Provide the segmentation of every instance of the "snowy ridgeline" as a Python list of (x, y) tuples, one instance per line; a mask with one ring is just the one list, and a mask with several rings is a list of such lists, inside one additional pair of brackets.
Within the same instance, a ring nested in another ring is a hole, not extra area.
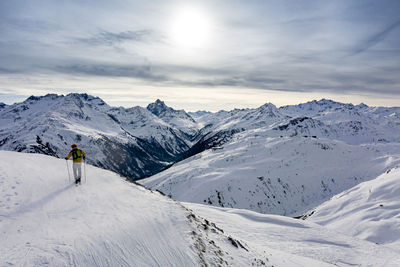
[[(257, 250), (250, 245), (237, 246), (241, 242), (232, 237), (228, 236), (214, 225), (198, 217), (180, 204), (162, 195), (126, 181), (114, 173), (87, 165), (87, 181), (78, 187), (69, 182), (65, 161), (47, 156), (0, 151), (0, 236), (0, 266), (200, 266), (208, 264), (214, 266), (220, 264), (226, 266), (248, 266), (254, 263), (268, 263), (269, 253)], [(298, 257), (293, 254), (293, 261)]]
[(135, 107), (126, 109), (121, 107), (111, 107), (99, 98), (84, 94), (71, 94), (64, 96), (50, 94), (45, 96), (37, 97), (32, 96), (23, 102), (0, 108), (0, 149), (13, 151), (45, 154), (63, 158), (70, 151), (70, 145), (74, 143), (87, 152), (87, 159), (89, 163), (116, 172), (133, 180), (142, 177), (149, 176), (162, 170), (174, 162), (182, 158), (182, 153), (186, 152), (192, 144), (193, 135), (198, 129), (192, 118), (183, 111), (179, 111), (166, 107), (163, 102), (158, 101), (147, 108)]
[(187, 113), (182, 110), (175, 110), (158, 100), (144, 108), (140, 107), (126, 108), (109, 106), (100, 98), (82, 94), (70, 94), (66, 96), (50, 95), (38, 97), (29, 97), (26, 101), (12, 105), (0, 105), (0, 149), (14, 151), (45, 154), (63, 158), (68, 153), (70, 144), (75, 143), (87, 153), (90, 164), (116, 172), (132, 180), (152, 176), (139, 182), (153, 189), (157, 189), (176, 200), (226, 207), (243, 208), (259, 212), (291, 216), (297, 216), (315, 207), (331, 197), (360, 183), (374, 178), (400, 162), (400, 108), (369, 107), (363, 104), (355, 106), (326, 100), (314, 101), (303, 104), (278, 108), (269, 103), (254, 109), (237, 109), (229, 111)]
[(175, 110), (159, 100), (149, 104), (147, 108), (139, 107), (126, 108), (120, 107), (111, 107), (99, 98), (85, 94), (71, 94), (64, 96), (51, 94), (38, 97), (33, 96), (22, 102), (11, 105), (0, 105), (0, 150), (45, 154), (63, 158), (69, 150), (69, 146), (74, 143), (87, 152), (89, 162), (96, 166), (116, 172), (133, 180), (150, 176), (159, 172), (181, 160), (211, 148), (220, 147), (238, 133), (257, 130), (265, 132), (264, 136), (297, 138), (297, 137), (320, 138), (342, 141), (348, 144), (391, 144), (400, 142), (400, 108), (378, 108), (361, 105), (344, 104), (327, 100), (314, 101), (303, 104), (278, 108), (269, 103), (254, 109), (237, 109), (229, 111), (187, 113), (183, 110)]
[(264, 213), (292, 216), (297, 216), (318, 205), (331, 197), (364, 181), (373, 179), (382, 173), (400, 163), (400, 145), (393, 143), (389, 145), (350, 145), (346, 143), (325, 138), (287, 137), (279, 137), (271, 138), (268, 131), (260, 131), (255, 130), (236, 134), (234, 138), (221, 147), (208, 150), (178, 163), (167, 170), (139, 182), (147, 187), (159, 190), (177, 200), (223, 207), (242, 208)]
[(310, 221), (315, 222), (330, 229), (379, 244), (386, 244), (399, 251), (400, 244), (400, 166), (389, 170), (375, 179), (367, 182), (362, 183), (334, 197), (306, 214), (304, 218)]
[[(65, 161), (47, 156), (0, 151), (0, 266), (270, 266), (400, 266), (400, 250), (383, 245), (379, 245), (347, 236), (311, 222), (273, 215), (264, 215), (249, 211), (213, 207), (204, 205), (176, 202), (162, 195), (126, 181), (117, 174), (87, 165), (87, 181), (81, 186), (76, 187), (69, 182)], [(383, 187), (395, 189), (394, 178), (390, 177), (392, 185)], [(392, 196), (393, 206), (400, 201)], [(398, 177), (400, 171), (396, 170), (391, 174)], [(388, 190), (380, 193), (394, 193), (399, 191)]]

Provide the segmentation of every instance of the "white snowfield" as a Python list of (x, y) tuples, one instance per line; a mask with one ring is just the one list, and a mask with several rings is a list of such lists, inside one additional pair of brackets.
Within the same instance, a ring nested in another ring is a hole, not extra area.
[(191, 202), (216, 206), (247, 209), (262, 213), (295, 216), (299, 215), (313, 208), (327, 200), (331, 197), (364, 181), (373, 179), (388, 169), (393, 167), (400, 163), (399, 144), (390, 144), (397, 151), (390, 151), (389, 146), (381, 145), (352, 145), (339, 141), (324, 138), (300, 137), (272, 137), (270, 130), (260, 129), (236, 134), (233, 139), (219, 148), (205, 151), (178, 163), (166, 170), (138, 182), (152, 189), (157, 189), (179, 201)]
[(306, 220), (317, 223), (333, 230), (373, 242), (379, 244), (386, 244), (400, 252), (400, 168), (396, 167), (381, 175), (376, 179), (362, 183), (334, 197), (313, 210), (313, 214)]
[[(184, 203), (184, 205), (190, 208), (197, 214), (215, 223), (223, 228), (227, 234), (235, 236), (247, 243), (257, 246), (261, 250), (274, 251), (273, 255), (277, 257), (282, 250), (288, 255), (295, 255), (315, 259), (321, 263), (306, 265), (300, 262), (288, 264), (290, 266), (323, 266), (321, 262), (338, 266), (400, 267), (400, 253), (399, 249), (395, 250), (388, 246), (384, 245), (378, 245), (374, 243), (349, 236), (340, 233), (315, 224), (311, 222), (275, 215), (266, 215), (247, 210), (215, 207), (192, 203)], [(281, 254), (279, 258), (284, 266), (292, 259)]]
[[(68, 178), (65, 160), (42, 155), (0, 151), (0, 266), (232, 266), (332, 266), (310, 256), (296, 255), (271, 249), (253, 242), (249, 239), (245, 242), (226, 232), (211, 221), (207, 221), (193, 213), (178, 202), (134, 184), (127, 182), (117, 174), (87, 165), (87, 181), (81, 186), (76, 187)], [(310, 224), (306, 222), (298, 221), (281, 226), (288, 231), (298, 229), (297, 225)], [(252, 224), (259, 224), (256, 219), (248, 221), (248, 236), (253, 236)], [(265, 227), (275, 224), (266, 222)]]

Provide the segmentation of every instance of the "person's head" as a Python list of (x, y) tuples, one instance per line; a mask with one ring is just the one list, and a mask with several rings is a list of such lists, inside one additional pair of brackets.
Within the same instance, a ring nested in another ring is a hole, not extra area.
[(73, 149), (77, 148), (77, 145), (76, 144), (72, 144), (71, 147)]

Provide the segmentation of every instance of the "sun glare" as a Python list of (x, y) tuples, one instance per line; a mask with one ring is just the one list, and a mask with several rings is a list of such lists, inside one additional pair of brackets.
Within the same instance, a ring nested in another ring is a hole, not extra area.
[(203, 10), (196, 8), (186, 8), (179, 10), (173, 19), (170, 35), (173, 44), (179, 46), (183, 48), (201, 48), (207, 45), (210, 37), (210, 30), (209, 19)]

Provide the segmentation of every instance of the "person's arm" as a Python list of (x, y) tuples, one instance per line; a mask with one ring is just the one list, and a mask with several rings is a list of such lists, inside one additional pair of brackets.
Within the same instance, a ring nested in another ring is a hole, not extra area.
[(72, 150), (65, 159), (68, 160), (72, 155)]
[(84, 151), (82, 149), (81, 151), (83, 156), (83, 160), (85, 160), (86, 155)]

